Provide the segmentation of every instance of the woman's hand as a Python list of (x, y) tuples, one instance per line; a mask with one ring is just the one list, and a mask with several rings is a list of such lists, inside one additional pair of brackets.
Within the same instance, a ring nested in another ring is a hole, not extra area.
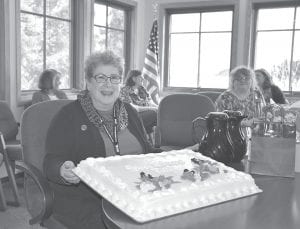
[(196, 153), (199, 149), (199, 143), (196, 144), (185, 148), (185, 149), (189, 149), (195, 151)]
[(65, 161), (61, 167), (60, 168), (60, 174), (63, 179), (68, 183), (73, 184), (78, 184), (80, 181), (80, 179), (77, 175), (76, 177), (75, 173), (71, 170), (75, 168), (75, 166), (73, 162), (71, 161)]

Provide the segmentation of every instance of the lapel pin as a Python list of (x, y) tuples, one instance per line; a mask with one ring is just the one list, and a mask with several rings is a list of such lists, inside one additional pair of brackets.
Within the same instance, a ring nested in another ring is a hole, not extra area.
[(87, 126), (83, 124), (82, 126), (81, 124), (81, 129), (82, 131), (86, 131), (87, 130)]

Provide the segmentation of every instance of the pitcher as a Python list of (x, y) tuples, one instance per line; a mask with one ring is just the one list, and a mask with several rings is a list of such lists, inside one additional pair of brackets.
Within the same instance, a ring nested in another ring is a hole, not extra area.
[(201, 141), (200, 140), (199, 149), (200, 153), (221, 162), (226, 163), (232, 162), (234, 159), (233, 148), (233, 144), (227, 128), (228, 122), (228, 118), (229, 118), (227, 114), (223, 112), (209, 112), (205, 118), (206, 122), (206, 128), (207, 130)]
[(232, 141), (232, 152), (234, 156), (233, 161), (234, 162), (240, 162), (243, 158), (245, 155), (247, 151), (247, 143), (246, 138), (241, 128), (241, 121), (247, 116), (241, 115), (243, 114), (239, 111), (232, 111), (227, 110), (223, 111), (228, 115), (228, 122), (227, 129), (228, 127), (228, 132)]

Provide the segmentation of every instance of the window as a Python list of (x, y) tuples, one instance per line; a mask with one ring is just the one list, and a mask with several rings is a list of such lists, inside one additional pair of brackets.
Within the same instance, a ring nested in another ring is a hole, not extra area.
[(20, 83), (21, 91), (37, 90), (39, 76), (44, 69), (51, 68), (58, 70), (62, 75), (60, 89), (67, 89), (72, 87), (71, 72), (71, 0), (20, 0), (20, 47), (21, 45), (20, 56), (21, 72)]
[(266, 69), (271, 75), (274, 83), (279, 86), (282, 90), (289, 91), (300, 91), (300, 14), (300, 6), (288, 6), (286, 7), (257, 7), (255, 17), (256, 21), (255, 36), (255, 52), (253, 59), (255, 69), (262, 68)]
[(129, 47), (130, 33), (129, 29), (130, 17), (130, 12), (132, 8), (130, 6), (118, 5), (112, 5), (107, 2), (96, 1), (94, 5), (94, 27), (93, 46), (93, 50), (96, 51), (112, 50), (115, 54), (125, 59), (125, 66), (128, 66), (129, 58), (127, 58), (129, 54)]
[(201, 10), (185, 13), (169, 12), (169, 25), (167, 34), (168, 60), (167, 80), (164, 86), (171, 87), (206, 88), (228, 88), (228, 73), (230, 69), (232, 36), (233, 14), (233, 9), (223, 10), (211, 10), (205, 11)]

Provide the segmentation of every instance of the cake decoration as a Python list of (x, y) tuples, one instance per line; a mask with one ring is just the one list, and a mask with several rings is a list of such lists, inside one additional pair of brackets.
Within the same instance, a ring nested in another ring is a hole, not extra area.
[[(183, 173), (181, 177), (184, 180), (189, 180), (193, 182), (195, 182), (198, 180), (203, 181), (207, 179), (212, 175), (220, 173), (220, 170), (218, 166), (218, 163), (209, 161), (210, 160), (204, 160), (196, 158), (192, 158), (191, 160), (194, 164), (194, 166), (192, 170), (186, 169), (183, 170)], [(225, 169), (223, 169), (223, 172), (225, 173), (228, 171)]]
[(164, 189), (167, 189), (171, 187), (171, 185), (179, 182), (173, 181), (172, 175), (167, 177), (163, 175), (159, 175), (158, 177), (154, 177), (150, 174), (147, 174), (146, 176), (145, 172), (141, 172), (140, 175), (141, 182), (138, 182), (138, 183), (137, 187), (143, 192), (152, 192)]

